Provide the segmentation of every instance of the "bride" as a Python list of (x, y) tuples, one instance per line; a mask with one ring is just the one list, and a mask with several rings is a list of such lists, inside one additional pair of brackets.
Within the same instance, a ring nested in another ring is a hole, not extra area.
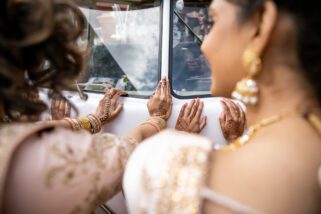
[[(313, 0), (298, 1), (286, 0), (214, 0), (209, 8), (214, 25), (202, 45), (202, 49), (211, 67), (213, 76), (211, 91), (213, 95), (227, 97), (231, 95), (247, 104), (248, 110), (247, 120), (249, 128), (245, 134), (226, 147), (213, 150), (211, 140), (206, 138), (174, 131), (165, 131), (147, 140), (135, 150), (127, 165), (123, 183), (130, 213), (299, 213), (321, 213), (321, 191), (318, 182), (318, 169), (321, 164), (321, 125), (319, 112), (321, 97), (321, 33), (320, 28), (321, 14)], [(238, 111), (230, 111), (231, 107), (225, 104), (225, 111), (220, 122), (228, 124), (229, 120), (240, 116)]]

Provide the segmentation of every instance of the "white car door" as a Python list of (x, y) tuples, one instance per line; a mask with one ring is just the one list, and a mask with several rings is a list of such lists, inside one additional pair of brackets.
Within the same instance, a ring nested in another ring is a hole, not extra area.
[[(208, 116), (207, 124), (201, 134), (208, 137), (217, 144), (226, 144), (219, 125), (219, 115), (222, 110), (219, 99), (209, 96), (210, 76), (209, 68), (205, 68), (203, 75), (199, 75), (196, 70), (188, 68), (189, 64), (193, 68), (193, 60), (197, 57), (198, 65), (204, 67), (205, 63), (199, 49), (199, 39), (203, 36), (196, 21), (204, 12), (207, 19), (207, 8), (210, 1), (186, 1), (184, 9), (176, 7), (176, 1), (164, 0), (157, 0), (153, 1), (133, 1), (134, 3), (109, 3), (114, 1), (89, 1), (95, 4), (79, 4), (88, 22), (88, 27), (83, 38), (79, 41), (79, 45), (88, 50), (87, 68), (78, 81), (81, 91), (87, 95), (88, 99), (83, 99), (76, 92), (66, 92), (66, 96), (79, 109), (79, 115), (86, 115), (94, 112), (101, 98), (106, 87), (116, 87), (127, 91), (129, 95), (120, 99), (124, 104), (123, 110), (117, 118), (103, 127), (103, 131), (121, 135), (125, 135), (130, 130), (138, 125), (148, 118), (147, 104), (148, 98), (153, 92), (156, 85), (162, 76), (169, 76), (172, 85), (173, 97), (173, 111), (168, 123), (168, 128), (174, 128), (178, 114), (182, 105), (193, 98), (200, 97), (205, 104), (203, 114)], [(118, 194), (106, 204), (116, 213), (126, 213), (126, 208), (122, 194)], [(200, 38), (195, 37), (185, 24), (194, 24), (191, 28)], [(180, 23), (180, 19), (172, 11), (179, 9), (178, 13), (185, 23)], [(190, 58), (186, 61), (180, 61), (178, 57)], [(189, 69), (187, 76), (180, 73)], [(184, 67), (179, 70), (180, 65)]]

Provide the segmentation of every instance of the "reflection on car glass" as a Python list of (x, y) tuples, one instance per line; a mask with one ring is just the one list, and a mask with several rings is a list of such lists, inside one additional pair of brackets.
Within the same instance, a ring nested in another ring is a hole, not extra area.
[[(87, 41), (91, 51), (88, 55), (88, 67), (82, 76), (80, 82), (92, 82), (86, 86), (86, 90), (98, 91), (102, 89), (96, 86), (100, 84), (105, 84), (140, 95), (151, 95), (157, 84), (159, 76), (160, 68), (159, 50), (160, 46), (160, 8), (159, 4), (137, 6), (112, 4), (108, 9), (100, 10), (86, 9), (82, 9), (86, 17), (89, 24)], [(159, 3), (161, 1), (154, 1)]]
[[(193, 35), (192, 31), (196, 34), (199, 38), (203, 39), (209, 31), (212, 23), (208, 15), (208, 9), (207, 7), (211, 1), (204, 2), (184, 1), (184, 8), (178, 11), (178, 12), (186, 24), (186, 26), (174, 13), (172, 22), (173, 22), (172, 34), (173, 44), (171, 65), (172, 71), (172, 87), (175, 93), (175, 94), (183, 96), (211, 94), (209, 92), (211, 82), (211, 72), (208, 63), (201, 52), (198, 39)], [(187, 24), (193, 31), (189, 30)]]
[[(203, 82), (210, 80), (210, 71), (208, 66), (203, 56), (200, 51), (198, 44), (194, 42), (182, 42), (176, 46), (173, 50), (173, 64), (172, 71), (173, 69), (172, 81), (174, 82), (173, 86), (172, 86), (174, 90), (179, 91), (208, 91), (208, 85)], [(197, 81), (203, 79), (204, 81)], [(193, 80), (198, 80), (196, 81), (191, 81)]]
[(173, 86), (173, 90), (178, 91), (208, 91), (211, 80), (210, 79), (210, 69), (204, 57), (201, 53), (198, 44), (194, 42), (180, 42), (173, 50), (173, 59), (172, 68), (173, 72), (172, 76)]
[(174, 13), (178, 19), (178, 20), (182, 22), (182, 24), (186, 25), (185, 26), (195, 38), (199, 43), (200, 45), (203, 41), (202, 38), (197, 35), (194, 31), (184, 20), (179, 13), (179, 11), (178, 13), (175, 9), (174, 12)]

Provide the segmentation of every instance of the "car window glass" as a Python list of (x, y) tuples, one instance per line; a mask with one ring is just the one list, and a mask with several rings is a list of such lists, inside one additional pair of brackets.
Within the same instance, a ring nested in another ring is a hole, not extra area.
[(209, 31), (212, 25), (211, 19), (208, 15), (208, 7), (211, 1), (184, 1), (184, 7), (178, 8), (176, 3), (182, 2), (181, 1), (174, 1), (172, 19), (172, 37), (171, 70), (172, 89), (176, 95), (183, 96), (189, 96), (210, 95), (209, 91), (211, 82), (211, 72), (207, 62), (200, 50), (200, 40), (203, 40), (206, 35)]
[(88, 24), (84, 37), (78, 41), (79, 46), (87, 47), (87, 67), (78, 80), (79, 84), (85, 91), (104, 92), (105, 88), (115, 87), (127, 91), (129, 95), (140, 96), (146, 96), (152, 94), (159, 80), (160, 72), (160, 61), (159, 57), (160, 51), (160, 26), (161, 22), (160, 17), (160, 1), (155, 1), (151, 3), (132, 4), (116, 4), (100, 2), (96, 9), (80, 8), (86, 17)]

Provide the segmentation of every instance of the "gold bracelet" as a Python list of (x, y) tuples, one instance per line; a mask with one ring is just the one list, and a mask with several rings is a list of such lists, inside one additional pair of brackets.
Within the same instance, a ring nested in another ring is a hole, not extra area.
[(76, 119), (68, 118), (64, 118), (63, 120), (67, 121), (73, 131), (77, 131), (81, 129), (81, 127), (79, 123)]
[(146, 121), (141, 124), (141, 125), (148, 124), (152, 126), (159, 132), (163, 129), (167, 128), (166, 127), (166, 122), (163, 118), (159, 117), (152, 117), (150, 118)]
[(97, 118), (97, 116), (93, 114), (89, 114), (88, 116), (93, 118), (97, 125), (98, 125), (99, 129), (101, 128), (102, 124), (99, 118), (98, 116)]
[(88, 118), (86, 117), (79, 117), (78, 120), (82, 128), (89, 131), (90, 133), (92, 128), (91, 125), (91, 124)]
[(68, 122), (68, 124), (74, 132), (75, 128), (74, 125), (70, 118), (65, 118), (62, 120), (66, 120), (64, 121)]
[(159, 126), (155, 123), (151, 121), (147, 121), (141, 124), (142, 125), (146, 125), (147, 124), (153, 126), (157, 131), (158, 132), (162, 131), (161, 130)]
[(73, 122), (76, 128), (75, 130), (78, 131), (82, 129), (81, 125), (77, 119), (71, 119)]
[(98, 133), (101, 129), (102, 125), (100, 120), (96, 115), (90, 114), (87, 116), (88, 118), (92, 128), (91, 133), (93, 134)]
[(97, 127), (94, 121), (91, 117), (87, 116), (88, 119), (90, 123), (91, 127), (90, 131), (92, 135), (93, 134), (96, 133), (97, 129)]
[(148, 121), (153, 121), (159, 126), (161, 130), (166, 128), (166, 120), (165, 120), (161, 117), (152, 117), (147, 120)]

